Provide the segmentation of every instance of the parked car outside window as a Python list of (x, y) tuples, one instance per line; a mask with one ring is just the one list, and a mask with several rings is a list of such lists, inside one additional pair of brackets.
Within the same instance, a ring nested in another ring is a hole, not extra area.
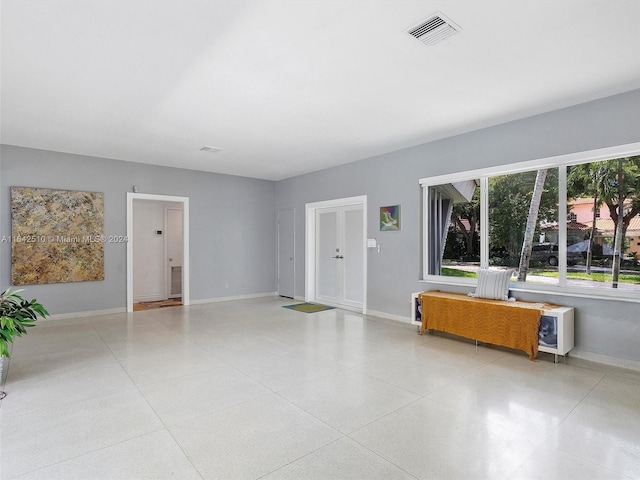
[[(531, 255), (531, 260), (533, 260), (548, 264), (552, 266), (557, 266), (559, 258), (558, 244), (552, 243), (539, 243), (541, 244), (533, 245)], [(583, 258), (582, 254), (578, 252), (567, 252), (567, 265), (573, 265), (581, 261)]]

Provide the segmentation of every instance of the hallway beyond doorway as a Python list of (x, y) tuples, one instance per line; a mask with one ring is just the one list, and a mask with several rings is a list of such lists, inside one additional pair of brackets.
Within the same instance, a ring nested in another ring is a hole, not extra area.
[(171, 299), (157, 301), (141, 302), (133, 304), (133, 311), (140, 311), (161, 308), (169, 307), (182, 306), (182, 298), (169, 298)]

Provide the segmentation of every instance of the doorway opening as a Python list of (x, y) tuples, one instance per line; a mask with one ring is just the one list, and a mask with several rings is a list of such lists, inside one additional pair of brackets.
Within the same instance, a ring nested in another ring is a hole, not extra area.
[(127, 312), (178, 305), (189, 305), (189, 198), (185, 197), (135, 193), (127, 193), (127, 300)]
[(367, 196), (360, 196), (306, 204), (305, 268), (306, 272), (305, 293), (305, 301), (322, 303), (350, 310), (366, 313), (367, 283), (367, 253), (366, 244), (367, 222)]

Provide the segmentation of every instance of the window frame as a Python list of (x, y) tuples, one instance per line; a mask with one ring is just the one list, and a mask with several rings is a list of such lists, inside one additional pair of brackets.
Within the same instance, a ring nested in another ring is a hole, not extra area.
[[(559, 196), (558, 208), (559, 236), (558, 240), (559, 246), (559, 280), (557, 284), (536, 284), (512, 281), (509, 289), (518, 292), (528, 292), (588, 298), (611, 299), (640, 303), (640, 296), (636, 290), (630, 290), (596, 287), (567, 286), (566, 281), (567, 257), (566, 247), (567, 233), (566, 229), (567, 219), (567, 166), (610, 159), (640, 155), (640, 142), (549, 157), (532, 160), (418, 179), (422, 190), (422, 266), (420, 282), (472, 287), (476, 285), (477, 280), (439, 275), (428, 274), (428, 253), (429, 225), (428, 190), (431, 186), (479, 179), (481, 192), (480, 215), (480, 225), (489, 226), (489, 216), (488, 207), (489, 177), (512, 174), (547, 168), (558, 168)], [(489, 259), (489, 228), (480, 228), (480, 268), (487, 268)]]

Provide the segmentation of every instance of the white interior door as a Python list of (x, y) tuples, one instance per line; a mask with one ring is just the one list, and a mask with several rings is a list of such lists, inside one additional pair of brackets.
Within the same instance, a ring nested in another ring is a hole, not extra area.
[(285, 297), (294, 298), (294, 294), (295, 254), (294, 223), (294, 209), (282, 209), (278, 211), (278, 295)]
[(316, 209), (316, 291), (315, 297), (318, 301), (330, 304), (355, 308), (362, 308), (363, 300), (364, 223), (362, 205), (349, 205), (334, 207)]
[(159, 301), (167, 298), (165, 288), (164, 237), (161, 233), (164, 229), (164, 208), (161, 202), (137, 200), (133, 203), (133, 213), (135, 219), (132, 238), (134, 244), (133, 253), (133, 286), (134, 302)]
[(166, 242), (165, 247), (166, 251), (165, 257), (167, 269), (165, 277), (166, 279), (166, 298), (176, 298), (181, 297), (182, 293), (183, 240), (182, 224), (183, 226), (182, 210), (174, 208), (165, 208), (165, 236)]

